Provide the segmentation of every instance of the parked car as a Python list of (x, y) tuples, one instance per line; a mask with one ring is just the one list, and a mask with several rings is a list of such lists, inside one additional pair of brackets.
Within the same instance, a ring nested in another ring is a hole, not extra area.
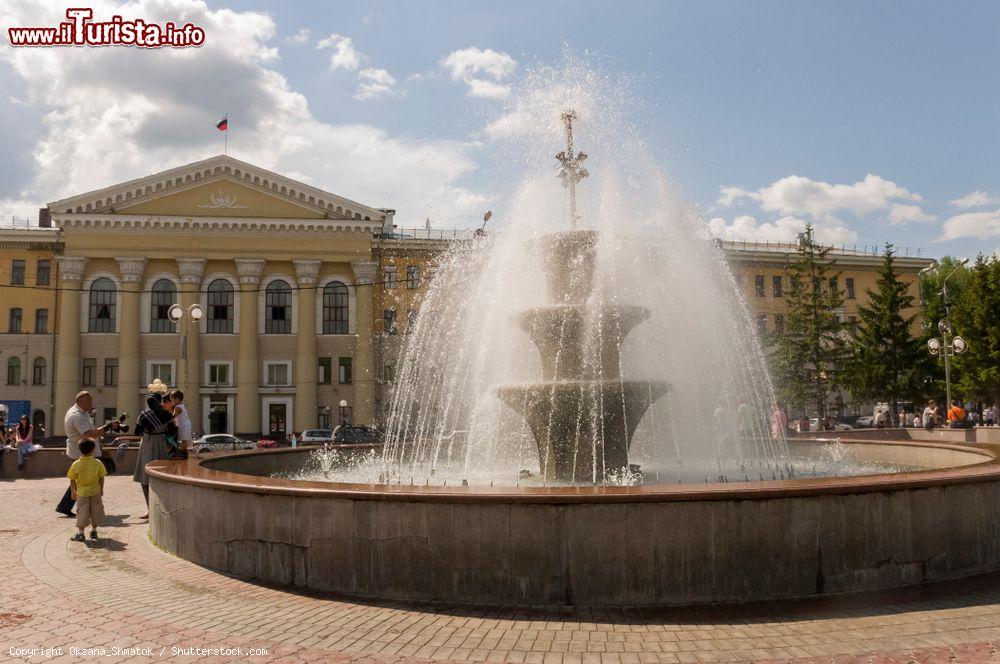
[[(853, 430), (852, 426), (833, 420), (832, 425), (834, 431), (846, 431)], [(810, 418), (810, 431), (821, 431), (818, 418)]]
[(866, 415), (858, 418), (855, 422), (855, 426), (858, 428), (869, 428), (874, 426), (874, 419), (875, 419), (873, 415)]
[(193, 441), (192, 446), (193, 450), (199, 453), (245, 449), (251, 449), (256, 446), (254, 442), (242, 439), (230, 434), (210, 434)]
[(329, 429), (314, 429), (310, 430), (304, 430), (299, 438), (299, 444), (313, 444), (334, 442), (334, 438), (333, 431)]
[(382, 434), (374, 429), (362, 426), (340, 425), (333, 432), (334, 443), (382, 443)]

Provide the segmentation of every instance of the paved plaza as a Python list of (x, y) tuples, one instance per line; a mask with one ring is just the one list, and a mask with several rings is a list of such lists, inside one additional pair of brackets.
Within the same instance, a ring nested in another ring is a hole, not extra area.
[(814, 662), (1000, 662), (995, 642), (1000, 644), (1000, 575), (917, 589), (849, 597), (731, 607), (658, 610), (628, 608), (565, 611), (555, 607), (503, 607), (423, 606), (355, 601), (262, 586), (212, 572), (163, 553), (149, 542), (147, 524), (137, 518), (143, 511), (141, 493), (129, 477), (111, 477), (105, 499), (109, 522), (98, 544), (69, 542), (74, 523), (52, 512), (66, 482), (61, 479), (0, 480), (0, 552), (4, 574), (0, 596), (0, 662), (30, 656), (30, 649), (63, 648), (32, 656), (27, 661), (178, 661), (341, 662), (480, 661), (545, 663), (775, 661)]

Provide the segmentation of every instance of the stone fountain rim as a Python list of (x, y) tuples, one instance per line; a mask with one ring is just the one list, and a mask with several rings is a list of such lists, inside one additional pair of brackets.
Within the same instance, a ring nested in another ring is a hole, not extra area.
[[(302, 446), (295, 448), (261, 449), (215, 453), (180, 461), (154, 461), (147, 465), (147, 473), (157, 480), (240, 492), (358, 500), (458, 503), (527, 503), (550, 504), (599, 503), (644, 503), (752, 500), (885, 492), (993, 481), (1000, 479), (1000, 445), (988, 444), (965, 445), (954, 443), (918, 441), (880, 441), (839, 438), (840, 442), (847, 445), (935, 448), (974, 454), (985, 458), (982, 462), (936, 469), (860, 476), (686, 485), (667, 485), (628, 487), (465, 487), (389, 486), (282, 479), (250, 475), (211, 468), (212, 463), (225, 458), (278, 454), (303, 453), (320, 446)], [(834, 440), (816, 438), (811, 441), (830, 442)]]

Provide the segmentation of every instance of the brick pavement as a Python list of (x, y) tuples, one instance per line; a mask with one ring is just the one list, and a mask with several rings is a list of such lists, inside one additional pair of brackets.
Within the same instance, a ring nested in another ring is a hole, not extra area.
[[(1000, 575), (911, 590), (791, 602), (689, 609), (594, 608), (572, 611), (555, 607), (517, 607), (489, 608), (364, 602), (262, 586), (213, 572), (160, 552), (149, 542), (147, 525), (134, 517), (144, 511), (139, 488), (126, 477), (109, 478), (106, 500), (109, 523), (99, 544), (69, 542), (74, 523), (52, 512), (65, 483), (58, 479), (0, 481), (0, 559), (4, 560), (0, 602), (0, 661), (13, 658), (9, 648), (64, 647), (64, 656), (48, 659), (38, 654), (27, 661), (200, 661), (363, 662), (480, 661), (548, 663), (607, 663), (760, 661), (910, 663), (1000, 661), (994, 642), (1000, 644)], [(243, 652), (171, 655), (173, 648), (244, 648)], [(151, 656), (110, 656), (113, 648), (151, 648)], [(70, 655), (69, 648), (105, 648), (109, 656)], [(250, 656), (249, 648), (263, 649), (267, 654)]]

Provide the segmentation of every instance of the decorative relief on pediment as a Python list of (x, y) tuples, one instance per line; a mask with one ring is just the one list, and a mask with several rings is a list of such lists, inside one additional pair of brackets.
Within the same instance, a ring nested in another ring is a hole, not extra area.
[(235, 193), (227, 191), (219, 187), (215, 192), (209, 195), (209, 203), (197, 205), (199, 208), (208, 209), (246, 209), (247, 206), (237, 204), (238, 197)]

